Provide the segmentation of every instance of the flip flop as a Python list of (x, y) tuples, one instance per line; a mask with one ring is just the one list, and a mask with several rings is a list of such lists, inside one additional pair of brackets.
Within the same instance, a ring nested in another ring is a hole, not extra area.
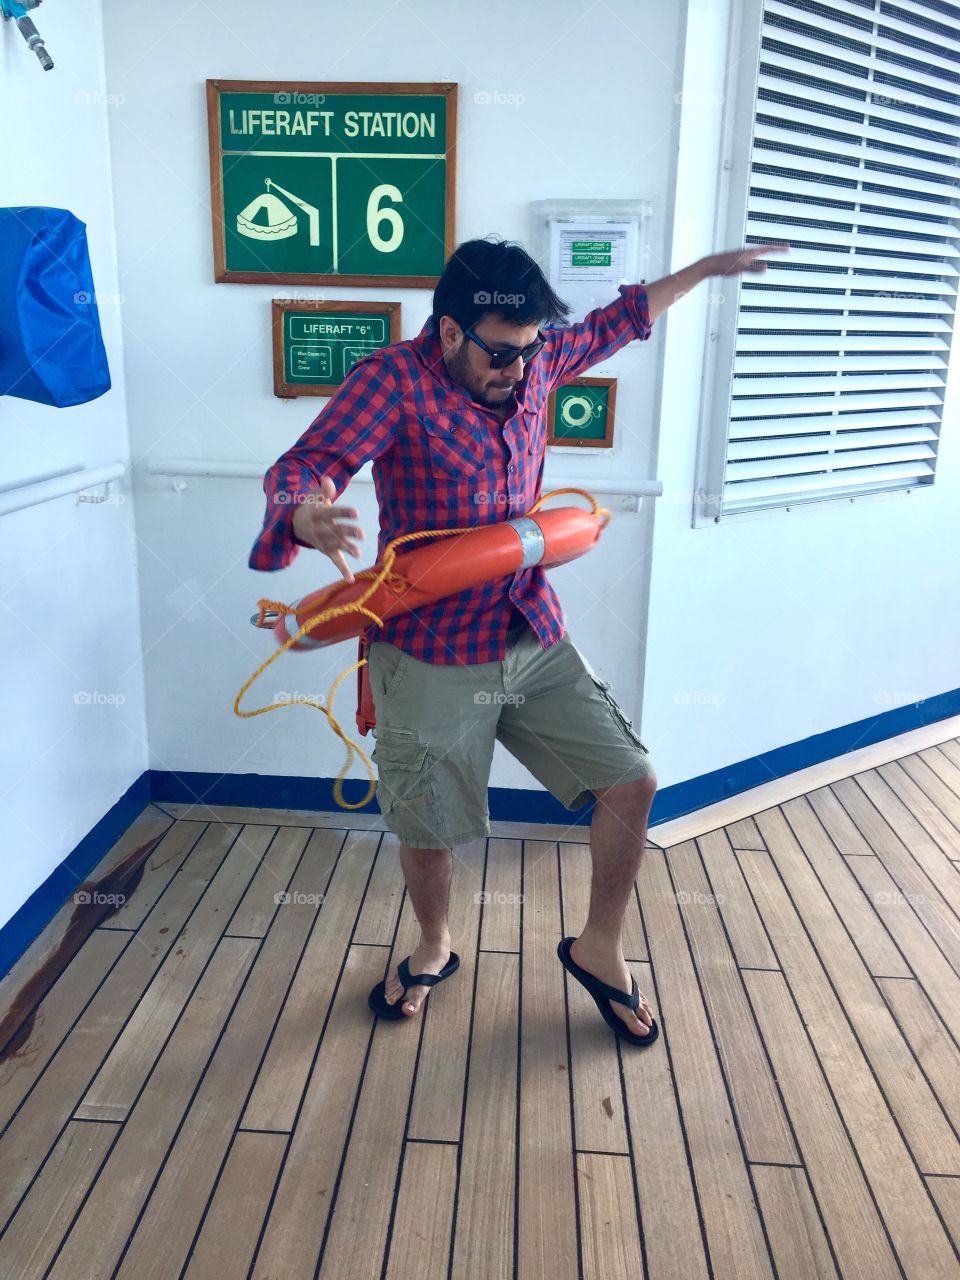
[(568, 936), (559, 943), (557, 950), (558, 956), (565, 969), (587, 990), (594, 1000), (604, 1020), (618, 1038), (638, 1047), (648, 1047), (658, 1038), (659, 1028), (656, 1020), (652, 1018), (650, 1031), (645, 1035), (638, 1035), (630, 1031), (625, 1022), (610, 1008), (609, 1001), (614, 1000), (636, 1011), (640, 1004), (638, 983), (632, 976), (632, 991), (630, 995), (603, 982), (579, 966), (571, 957), (570, 948), (576, 938)]
[(392, 1004), (386, 1001), (385, 996), (386, 978), (379, 983), (369, 992), (368, 1005), (377, 1016), (391, 1020), (399, 1020), (407, 1017), (402, 1008), (407, 990), (414, 986), (433, 986), (449, 977), (460, 967), (460, 957), (452, 951), (448, 961), (439, 974), (430, 974), (410, 975), (409, 956), (399, 963), (398, 970), (403, 987), (404, 995)]

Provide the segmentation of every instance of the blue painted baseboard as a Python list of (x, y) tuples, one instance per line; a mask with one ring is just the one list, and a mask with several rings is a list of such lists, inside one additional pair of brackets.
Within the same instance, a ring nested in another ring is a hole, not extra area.
[(150, 801), (149, 774), (143, 773), (0, 930), (0, 976), (4, 975), (41, 932), (111, 847), (116, 843)]
[[(650, 817), (650, 826), (685, 815), (775, 779), (909, 731), (960, 714), (960, 689), (890, 710), (866, 719), (828, 731), (657, 791)], [(156, 801), (336, 811), (332, 779), (277, 775), (222, 775), (213, 773), (150, 771), (150, 793)], [(491, 787), (487, 793), (491, 820), (510, 820), (549, 824), (590, 825), (594, 801), (575, 811), (568, 810), (547, 791)], [(366, 780), (347, 780), (343, 786), (344, 799), (356, 804), (368, 789)], [(353, 812), (379, 813), (375, 799)]]
[[(256, 808), (283, 808), (336, 811), (332, 779), (252, 774), (240, 775), (152, 770), (142, 775), (7, 923), (0, 930), (0, 975), (5, 974), (149, 801), (238, 805)], [(692, 812), (775, 779), (897, 735), (960, 714), (960, 689), (880, 713), (876, 716), (817, 735), (657, 791), (650, 819), (651, 826)], [(593, 802), (574, 812), (567, 809), (546, 791), (491, 787), (489, 791), (490, 819), (587, 826), (592, 818)], [(366, 781), (348, 780), (343, 787), (347, 802), (358, 802), (366, 788)], [(355, 812), (380, 812), (374, 799)]]

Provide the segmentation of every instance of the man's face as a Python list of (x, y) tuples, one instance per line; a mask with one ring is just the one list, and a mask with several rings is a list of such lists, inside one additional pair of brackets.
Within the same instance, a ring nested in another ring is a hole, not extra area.
[[(489, 354), (465, 336), (459, 324), (448, 315), (440, 318), (439, 331), (444, 360), (451, 379), (467, 390), (474, 400), (490, 408), (496, 408), (506, 404), (512, 396), (514, 386), (522, 379), (525, 365), (518, 355), (510, 365), (491, 370)], [(494, 314), (487, 314), (473, 326), (472, 332), (490, 347), (496, 350), (505, 347), (523, 347), (537, 341), (539, 325), (514, 326)]]

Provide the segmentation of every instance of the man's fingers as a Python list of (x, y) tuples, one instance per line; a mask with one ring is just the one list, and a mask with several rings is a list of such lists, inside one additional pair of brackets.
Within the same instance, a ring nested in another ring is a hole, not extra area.
[(363, 539), (363, 532), (351, 528), (338, 526), (330, 526), (330, 530), (335, 536), (339, 546), (354, 550), (358, 555), (359, 553), (352, 539), (357, 538)]
[(352, 583), (355, 581), (353, 573), (350, 567), (347, 563), (342, 551), (336, 551), (329, 554), (331, 559), (348, 583)]

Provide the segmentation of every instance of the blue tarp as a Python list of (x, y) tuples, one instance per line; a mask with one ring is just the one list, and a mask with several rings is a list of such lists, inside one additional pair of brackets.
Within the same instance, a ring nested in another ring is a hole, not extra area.
[(0, 208), (0, 394), (15, 396), (56, 407), (67, 407), (96, 399), (112, 385), (103, 342), (86, 238), (85, 224), (64, 208), (26, 207)]

